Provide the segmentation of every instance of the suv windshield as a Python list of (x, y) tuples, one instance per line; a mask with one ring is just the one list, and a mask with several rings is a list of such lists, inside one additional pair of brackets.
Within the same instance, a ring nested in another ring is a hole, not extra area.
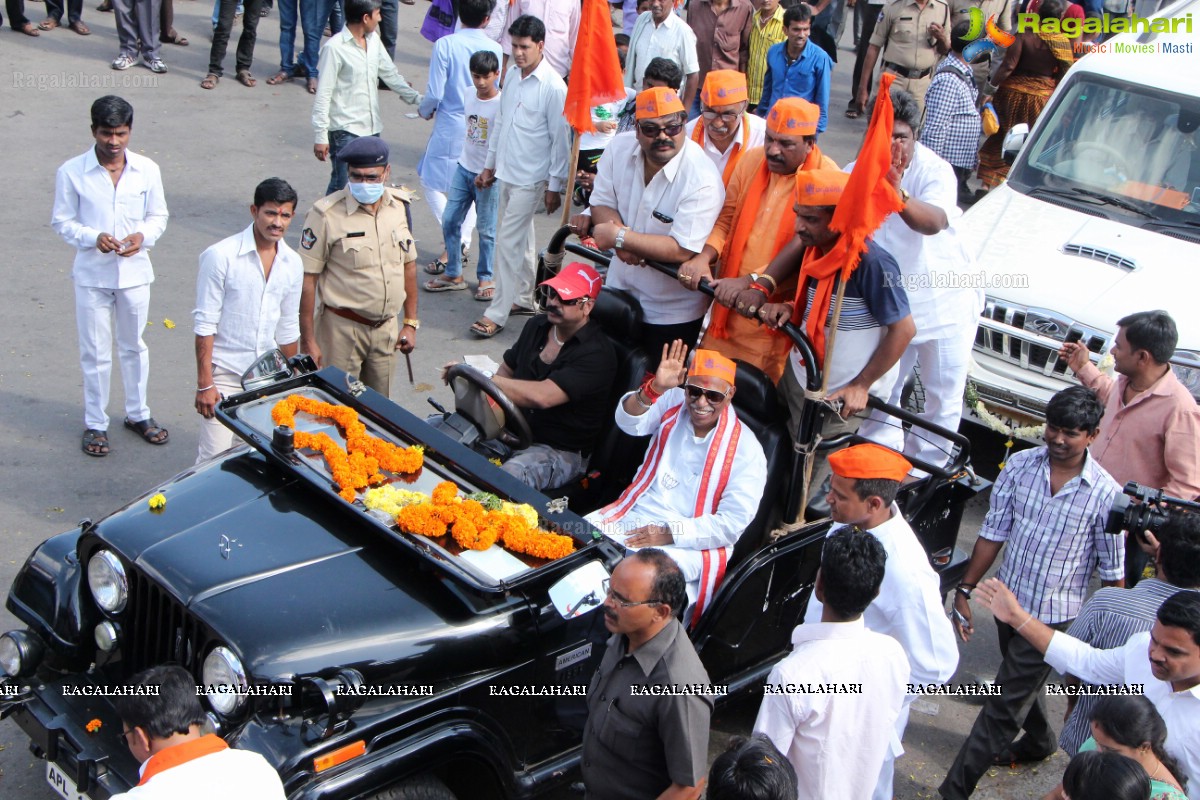
[(1161, 223), (1200, 226), (1200, 143), (1196, 132), (1200, 122), (1200, 100), (1080, 73), (1046, 112), (1051, 115), (1010, 175), (1012, 187), (1025, 192), (1045, 191), (1078, 196), (1081, 204), (1104, 204), (1106, 213), (1138, 225)]

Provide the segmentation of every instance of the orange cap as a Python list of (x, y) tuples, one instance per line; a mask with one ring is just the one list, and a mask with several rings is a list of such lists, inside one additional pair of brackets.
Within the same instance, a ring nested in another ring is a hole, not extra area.
[(774, 103), (767, 117), (767, 128), (777, 134), (805, 136), (816, 134), (821, 110), (817, 105), (798, 97), (785, 97)]
[(842, 477), (853, 479), (881, 479), (902, 481), (912, 468), (912, 464), (900, 454), (893, 450), (873, 443), (864, 443), (849, 447), (831, 454), (828, 460), (833, 472)]
[(637, 95), (635, 116), (637, 120), (652, 119), (666, 116), (670, 114), (686, 112), (676, 90), (665, 87), (653, 87), (642, 91)]
[(688, 373), (688, 377), (715, 377), (724, 380), (731, 386), (735, 384), (736, 363), (714, 350), (696, 349), (692, 365)]
[(803, 206), (836, 206), (841, 197), (849, 177), (848, 173), (832, 169), (821, 169), (817, 170), (800, 170), (796, 171), (796, 204)]
[(713, 106), (725, 106), (748, 100), (748, 94), (746, 77), (743, 73), (733, 70), (715, 70), (707, 73), (701, 93), (701, 102), (706, 105)]

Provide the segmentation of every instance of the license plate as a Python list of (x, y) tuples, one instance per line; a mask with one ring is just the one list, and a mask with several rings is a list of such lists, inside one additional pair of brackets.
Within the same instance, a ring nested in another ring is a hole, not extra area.
[(47, 762), (46, 779), (51, 788), (61, 797), (65, 800), (90, 800), (87, 794), (79, 792), (75, 782), (69, 777), (53, 762)]

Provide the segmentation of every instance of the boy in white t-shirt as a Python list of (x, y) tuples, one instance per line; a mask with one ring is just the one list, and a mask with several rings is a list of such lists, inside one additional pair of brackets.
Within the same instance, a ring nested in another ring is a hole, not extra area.
[(498, 192), (495, 186), (485, 189), (476, 187), (475, 179), (484, 167), (488, 146), (488, 137), (500, 108), (500, 92), (497, 86), (499, 63), (495, 54), (489, 51), (479, 51), (470, 56), (469, 67), (476, 94), (465, 101), (466, 132), (464, 144), (447, 196), (447, 202), (442, 221), (442, 229), (447, 255), (446, 272), (426, 282), (423, 288), (432, 292), (463, 290), (468, 287), (462, 274), (461, 241), (461, 226), (473, 202), (476, 209), (476, 227), (479, 237), (479, 255), (476, 268), (478, 284), (474, 297), (480, 301), (490, 301), (494, 292), (492, 269), (497, 219)]

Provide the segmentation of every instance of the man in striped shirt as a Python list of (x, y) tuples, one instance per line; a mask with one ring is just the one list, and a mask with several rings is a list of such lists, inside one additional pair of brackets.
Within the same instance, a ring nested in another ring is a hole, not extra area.
[[(1093, 391), (1076, 385), (1054, 395), (1046, 407), (1045, 446), (1010, 455), (992, 490), (989, 509), (966, 572), (955, 593), (955, 625), (965, 642), (973, 631), (969, 598), (1007, 542), (1008, 549), (998, 575), (1034, 617), (1058, 631), (1065, 630), (1081, 609), (1093, 569), (1097, 569), (1104, 587), (1124, 585), (1124, 538), (1104, 532), (1107, 514), (1121, 488), (1087, 451), (1097, 435), (1104, 409)], [(994, 682), (1003, 687), (1003, 695), (988, 698), (939, 790), (946, 800), (964, 800), (972, 794), (979, 779), (992, 765), (1043, 760), (1053, 754), (1058, 747), (1040, 695), (1050, 669), (1040, 653), (1018, 634), (1017, 628), (996, 621), (1002, 659)], [(1022, 727), (1026, 734), (1017, 742), (1012, 741)]]
[[(1157, 577), (1141, 580), (1131, 589), (1103, 588), (1085, 602), (1079, 615), (1066, 633), (1098, 649), (1105, 650), (1121, 647), (1135, 634), (1150, 631), (1154, 624), (1158, 608), (1170, 597), (1182, 589), (1200, 589), (1200, 516), (1193, 514), (1171, 515), (1160, 531), (1161, 544), (1149, 531), (1142, 533), (1153, 551), (1157, 570)], [(1093, 708), (1100, 698), (1092, 695), (1074, 696), (1068, 698), (1070, 713), (1058, 742), (1069, 755), (1076, 755), (1081, 744), (1091, 735), (1090, 720)]]
[(774, 45), (782, 42), (787, 38), (783, 23), (784, 11), (778, 0), (753, 0), (756, 11), (752, 16), (749, 35), (748, 60), (746, 71), (749, 96), (749, 110), (753, 111), (761, 99), (767, 67), (766, 60), (767, 51)]

